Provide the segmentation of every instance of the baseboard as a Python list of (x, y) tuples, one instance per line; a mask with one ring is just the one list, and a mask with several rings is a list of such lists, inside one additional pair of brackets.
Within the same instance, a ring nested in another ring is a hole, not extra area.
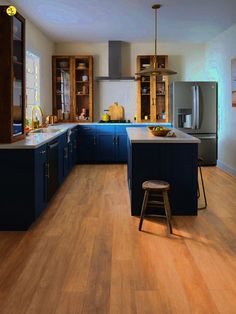
[(236, 177), (236, 169), (231, 167), (231, 166), (228, 165), (219, 160), (217, 162), (217, 167), (218, 167), (228, 173)]

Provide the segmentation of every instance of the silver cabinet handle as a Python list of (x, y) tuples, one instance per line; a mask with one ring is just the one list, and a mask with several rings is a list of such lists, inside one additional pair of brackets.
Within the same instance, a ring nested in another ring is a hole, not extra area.
[(96, 145), (96, 136), (94, 136), (93, 139), (93, 144)]
[(116, 144), (118, 147), (119, 143), (119, 136), (116, 136)]
[(116, 143), (116, 136), (114, 136), (113, 139), (113, 145), (117, 144)]
[(199, 95), (199, 87), (197, 84), (196, 89), (196, 129), (199, 129), (200, 125), (200, 110)]
[(39, 153), (42, 155), (46, 153), (46, 150), (44, 150)]

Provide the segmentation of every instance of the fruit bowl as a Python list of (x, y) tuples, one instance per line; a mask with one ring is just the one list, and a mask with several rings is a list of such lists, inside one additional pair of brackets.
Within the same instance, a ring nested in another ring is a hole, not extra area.
[(149, 126), (147, 127), (150, 132), (155, 136), (158, 136), (163, 137), (167, 135), (170, 131), (170, 129), (163, 127), (159, 127)]

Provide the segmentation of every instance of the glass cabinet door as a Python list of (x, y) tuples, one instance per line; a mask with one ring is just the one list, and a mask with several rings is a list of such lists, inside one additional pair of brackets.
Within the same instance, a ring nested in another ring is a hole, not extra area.
[(70, 105), (71, 99), (71, 92), (70, 94), (71, 86), (71, 82), (70, 63), (70, 59), (68, 58), (57, 58), (56, 61), (56, 83), (55, 81), (56, 87), (56, 103), (57, 115), (60, 121), (61, 120), (69, 120), (71, 117), (71, 109)]
[(12, 59), (13, 65), (13, 136), (19, 135), (24, 133), (24, 120), (23, 122), (24, 116), (24, 91), (23, 93), (24, 85), (24, 60), (25, 58), (24, 53), (24, 49), (23, 40), (24, 42), (23, 33), (23, 29), (24, 25), (15, 15), (13, 18), (13, 61)]

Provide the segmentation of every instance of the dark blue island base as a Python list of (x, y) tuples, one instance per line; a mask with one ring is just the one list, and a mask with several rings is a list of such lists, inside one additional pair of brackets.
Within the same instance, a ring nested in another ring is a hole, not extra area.
[[(142, 183), (146, 180), (163, 180), (169, 182), (171, 186), (171, 190), (169, 192), (169, 197), (173, 215), (197, 215), (197, 166), (198, 144), (188, 143), (132, 143), (128, 139), (128, 181), (131, 204), (131, 215), (140, 215), (142, 203), (144, 193), (142, 189)], [(163, 210), (151, 208), (148, 213), (164, 214)]]

